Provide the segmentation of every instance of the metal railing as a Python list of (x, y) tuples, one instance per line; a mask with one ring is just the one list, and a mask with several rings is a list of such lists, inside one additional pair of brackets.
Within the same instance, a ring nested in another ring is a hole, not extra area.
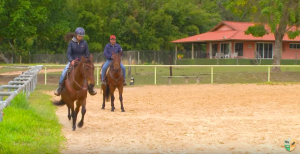
[[(126, 67), (153, 67), (154, 78), (153, 80), (155, 85), (156, 85), (157, 73), (156, 69), (158, 68), (156, 67), (171, 67), (169, 66), (176, 67), (206, 67), (210, 68), (210, 74), (211, 78), (210, 79), (210, 83), (214, 83), (214, 68), (221, 67), (262, 67), (267, 68), (267, 72), (268, 76), (267, 78), (267, 82), (272, 82), (270, 81), (271, 75), (271, 68), (274, 67), (296, 67), (300, 68), (300, 65), (123, 65)], [(45, 85), (47, 85), (47, 67), (65, 67), (65, 65), (45, 65)], [(100, 73), (101, 65), (95, 65), (95, 66), (97, 73), (97, 84), (95, 85), (99, 85), (99, 77)]]
[[(31, 66), (29, 70), (23, 73), (18, 77), (14, 78), (14, 80), (8, 82), (8, 85), (1, 85), (0, 88), (0, 123), (3, 119), (3, 109), (8, 106), (15, 96), (19, 93), (25, 93), (27, 99), (29, 97), (31, 92), (33, 92), (37, 84), (37, 76), (38, 72), (42, 69), (43, 65), (38, 65), (36, 66)], [(4, 95), (5, 96), (9, 96), (4, 100), (3, 99)], [(8, 91), (3, 91), (6, 90)]]

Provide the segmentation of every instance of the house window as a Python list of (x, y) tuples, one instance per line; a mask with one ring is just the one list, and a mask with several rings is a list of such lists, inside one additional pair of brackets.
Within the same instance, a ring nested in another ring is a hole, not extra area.
[(216, 56), (218, 44), (212, 44), (212, 56)]
[(243, 43), (235, 43), (235, 52), (238, 53), (238, 56), (243, 56)]
[(257, 58), (268, 59), (273, 58), (273, 44), (271, 43), (257, 43), (256, 54)]
[(290, 49), (300, 49), (300, 44), (290, 43)]

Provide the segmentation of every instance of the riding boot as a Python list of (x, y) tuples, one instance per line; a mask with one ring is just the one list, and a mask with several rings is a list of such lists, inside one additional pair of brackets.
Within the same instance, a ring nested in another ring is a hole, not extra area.
[(59, 84), (59, 86), (54, 93), (56, 96), (60, 96), (62, 89), (62, 84)]
[(92, 95), (96, 95), (97, 93), (98, 92), (94, 89), (94, 85), (90, 84), (88, 87), (89, 94)]
[(65, 80), (64, 78), (62, 82), (63, 83), (59, 83), (59, 86), (54, 93), (56, 96), (60, 96), (63, 88), (64, 88)]
[(123, 80), (123, 86), (126, 86), (127, 85), (126, 80)]

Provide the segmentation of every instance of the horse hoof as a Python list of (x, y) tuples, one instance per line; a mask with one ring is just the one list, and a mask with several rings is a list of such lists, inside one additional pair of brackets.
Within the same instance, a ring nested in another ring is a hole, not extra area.
[(83, 122), (79, 122), (78, 125), (79, 129), (80, 128), (83, 126)]
[(100, 108), (104, 110), (106, 108), (104, 107)]
[(68, 116), (68, 119), (71, 120), (71, 116)]
[(111, 110), (111, 112), (114, 112), (114, 110)]
[(74, 131), (77, 129), (75, 128), (71, 129)]
[(125, 112), (125, 110), (122, 110), (122, 112)]

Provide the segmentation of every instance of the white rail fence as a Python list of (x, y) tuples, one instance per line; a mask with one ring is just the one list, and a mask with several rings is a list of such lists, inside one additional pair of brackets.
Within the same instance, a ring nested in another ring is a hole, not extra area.
[[(43, 65), (38, 65), (34, 66), (31, 66), (29, 70), (23, 73), (17, 77), (12, 81), (9, 81), (7, 85), (1, 85), (0, 88), (0, 123), (3, 119), (3, 109), (9, 105), (10, 105), (10, 103), (14, 98), (17, 94), (21, 93), (25, 93), (27, 98), (29, 97), (31, 92), (33, 92), (37, 84), (38, 79), (37, 75), (40, 70), (42, 69)], [(4, 98), (5, 96), (9, 96), (5, 99)]]
[[(267, 82), (272, 82), (270, 81), (271, 75), (271, 68), (274, 67), (291, 67), (300, 68), (300, 65), (123, 65), (126, 67), (152, 67), (154, 75), (153, 82), (156, 86), (157, 82), (157, 68), (160, 67), (197, 67), (210, 68), (210, 83), (214, 83), (214, 68), (223, 67), (230, 67), (234, 68), (241, 67), (261, 67), (266, 68), (267, 72)], [(65, 65), (45, 65), (45, 85), (47, 85), (47, 67), (65, 67)], [(99, 85), (99, 77), (100, 75), (101, 65), (95, 65), (95, 66), (97, 73), (97, 85)]]

